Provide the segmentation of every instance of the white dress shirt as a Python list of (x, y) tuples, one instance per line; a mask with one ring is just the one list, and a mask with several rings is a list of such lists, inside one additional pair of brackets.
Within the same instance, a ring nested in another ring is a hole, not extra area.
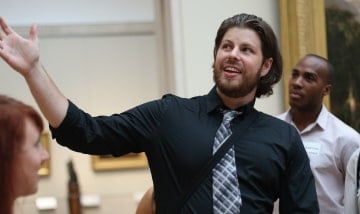
[[(359, 133), (332, 114), (323, 106), (321, 111), (316, 121), (305, 128), (301, 132), (298, 130), (302, 139), (305, 148), (309, 156), (311, 169), (314, 175), (320, 210), (320, 213), (325, 214), (339, 214), (344, 213), (344, 200), (345, 178), (347, 164), (350, 157), (360, 144), (360, 137)], [(291, 118), (290, 111), (283, 113), (277, 117), (288, 122), (296, 127)]]
[(358, 161), (360, 150), (360, 149), (357, 149), (350, 158), (349, 162), (348, 163), (346, 174), (345, 185), (345, 197), (344, 195), (345, 203), (345, 213), (348, 214), (358, 214), (360, 209), (360, 203), (359, 205), (360, 199), (360, 193), (356, 186)]

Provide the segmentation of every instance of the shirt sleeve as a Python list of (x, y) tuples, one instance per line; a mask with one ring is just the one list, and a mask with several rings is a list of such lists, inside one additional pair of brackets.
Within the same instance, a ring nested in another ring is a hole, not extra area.
[(144, 151), (144, 143), (152, 143), (151, 138), (157, 128), (166, 102), (162, 99), (142, 104), (119, 114), (115, 114), (108, 116), (92, 116), (85, 112), (69, 101), (69, 106), (64, 120), (61, 125), (57, 128), (50, 127), (53, 136), (59, 144), (67, 147), (74, 151), (94, 155), (107, 155), (120, 156), (132, 152), (136, 153)]
[(295, 128), (291, 127), (289, 136), (290, 136), (291, 147), (289, 153), (289, 159), (287, 165), (286, 175), (284, 176), (284, 180), (281, 185), (281, 189), (279, 201), (280, 201), (279, 207), (280, 213), (319, 213), (319, 208), (318, 204), (314, 178), (310, 168), (309, 159), (306, 152), (300, 137)]
[(347, 166), (345, 182), (345, 186), (344, 203), (345, 213), (350, 214), (357, 214), (358, 212), (357, 204), (358, 200), (357, 196), (356, 179), (357, 167), (360, 149), (359, 149), (354, 152), (349, 161)]
[(338, 145), (342, 147), (341, 148), (337, 148), (341, 151), (340, 157), (341, 159), (340, 171), (341, 169), (344, 175), (345, 175), (347, 166), (350, 158), (353, 153), (359, 148), (360, 144), (360, 136), (357, 132), (356, 134), (350, 135), (344, 135), (339, 138), (337, 142)]

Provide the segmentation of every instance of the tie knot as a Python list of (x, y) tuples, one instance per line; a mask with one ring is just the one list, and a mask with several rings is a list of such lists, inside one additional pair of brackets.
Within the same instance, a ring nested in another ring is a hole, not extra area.
[(228, 123), (237, 116), (241, 114), (243, 112), (239, 112), (234, 110), (224, 110), (223, 113), (224, 114), (223, 118), (223, 122)]

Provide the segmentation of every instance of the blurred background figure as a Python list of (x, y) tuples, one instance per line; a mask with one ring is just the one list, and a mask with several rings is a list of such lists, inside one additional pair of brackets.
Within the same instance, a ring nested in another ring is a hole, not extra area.
[(157, 213), (154, 211), (156, 210), (155, 207), (154, 194), (153, 187), (150, 187), (144, 194), (139, 203), (136, 212), (136, 214), (153, 214)]
[(78, 182), (77, 174), (72, 160), (69, 160), (67, 164), (68, 172), (69, 176), (68, 187), (68, 200), (69, 210), (69, 214), (81, 214), (82, 212), (80, 200), (81, 196), (80, 191), (80, 186)]
[(0, 181), (0, 194), (2, 199), (0, 201), (1, 213), (5, 214), (9, 214), (13, 213), (13, 208), (16, 198), (33, 194), (37, 192), (39, 176), (38, 172), (43, 162), (49, 159), (49, 155), (40, 142), (41, 133), (44, 127), (42, 119), (38, 112), (33, 108), (13, 98), (4, 95), (0, 95)]
[(359, 185), (360, 177), (360, 148), (358, 148), (352, 155), (350, 158), (347, 166), (345, 182), (345, 193), (344, 198), (345, 212), (343, 213), (350, 214), (356, 214), (360, 213), (360, 189)]

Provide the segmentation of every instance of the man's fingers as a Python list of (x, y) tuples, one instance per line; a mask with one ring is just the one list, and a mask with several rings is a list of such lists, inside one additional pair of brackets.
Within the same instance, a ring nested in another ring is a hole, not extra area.
[(2, 17), (0, 17), (0, 41), (4, 39), (5, 37), (5, 32), (3, 30), (3, 25), (4, 21)]
[(3, 41), (6, 37), (8, 35), (12, 32), (12, 29), (8, 26), (3, 18), (4, 17), (0, 17), (0, 41)]
[(32, 42), (33, 41), (37, 42), (37, 24), (36, 26), (35, 24), (31, 26), (29, 33), (29, 38)]
[(0, 21), (1, 29), (5, 34), (6, 35), (11, 34), (12, 32), (12, 31), (11, 27), (7, 25), (7, 24), (3, 18), (4, 17), (0, 17)]

